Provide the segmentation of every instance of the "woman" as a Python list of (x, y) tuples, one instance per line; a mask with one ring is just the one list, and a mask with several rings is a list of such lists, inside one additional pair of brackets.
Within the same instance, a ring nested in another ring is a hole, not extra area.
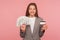
[[(22, 26), (20, 26), (20, 35), (23, 39), (24, 40), (42, 40), (40, 38), (42, 37), (44, 33), (47, 28), (47, 25), (46, 24), (41, 26), (40, 23), (40, 21), (44, 20), (38, 16), (38, 12), (37, 7), (35, 3), (30, 3), (27, 8), (26, 13), (27, 18), (28, 17), (30, 21), (29, 20), (30, 25), (22, 24)], [(42, 27), (42, 28), (41, 29), (41, 27)]]

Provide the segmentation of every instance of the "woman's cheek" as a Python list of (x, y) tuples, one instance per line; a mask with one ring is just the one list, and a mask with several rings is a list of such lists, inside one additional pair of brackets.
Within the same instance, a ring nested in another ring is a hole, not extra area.
[(34, 15), (36, 12), (36, 10), (34, 10)]
[(31, 10), (29, 10), (29, 15), (31, 12)]

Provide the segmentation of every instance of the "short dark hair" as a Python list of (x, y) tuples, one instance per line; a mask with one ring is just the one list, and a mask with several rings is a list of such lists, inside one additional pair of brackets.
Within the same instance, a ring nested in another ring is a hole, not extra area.
[(36, 3), (30, 3), (27, 8), (26, 12), (26, 16), (29, 16), (29, 7), (32, 5), (34, 5), (36, 9), (35, 17), (38, 17), (38, 12)]

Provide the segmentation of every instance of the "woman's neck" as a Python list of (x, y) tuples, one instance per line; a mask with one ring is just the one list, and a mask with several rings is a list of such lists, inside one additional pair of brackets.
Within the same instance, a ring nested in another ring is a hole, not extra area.
[(31, 15), (29, 16), (30, 18), (34, 17), (36, 17)]

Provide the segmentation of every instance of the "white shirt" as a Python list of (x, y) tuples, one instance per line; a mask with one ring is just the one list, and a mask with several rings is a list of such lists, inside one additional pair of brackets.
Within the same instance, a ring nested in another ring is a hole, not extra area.
[(35, 22), (35, 17), (31, 17), (33, 18), (29, 18), (29, 25), (30, 23), (31, 32), (33, 33), (34, 26)]

